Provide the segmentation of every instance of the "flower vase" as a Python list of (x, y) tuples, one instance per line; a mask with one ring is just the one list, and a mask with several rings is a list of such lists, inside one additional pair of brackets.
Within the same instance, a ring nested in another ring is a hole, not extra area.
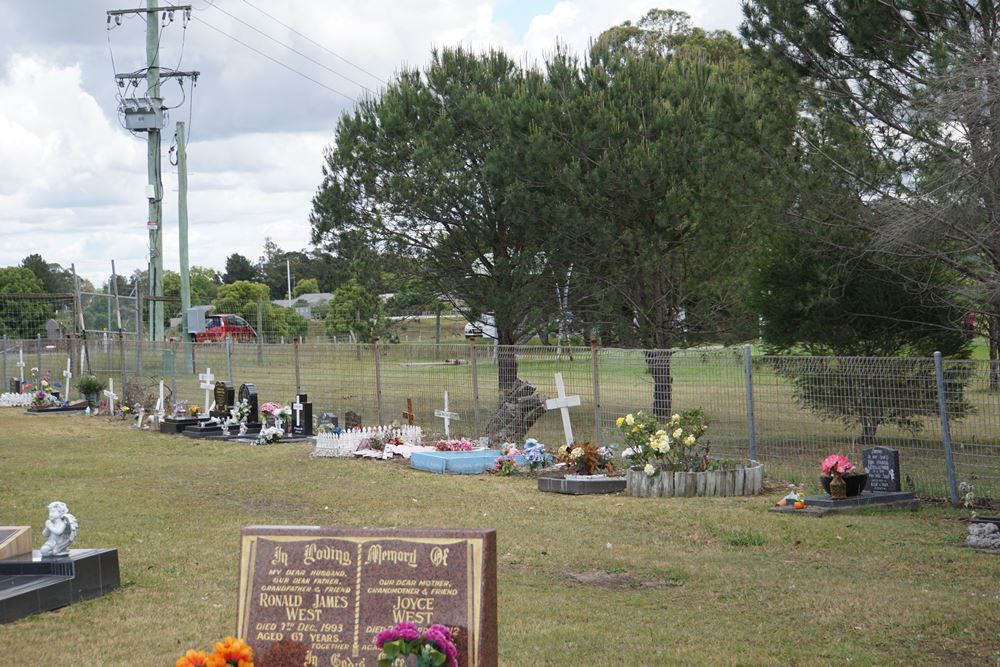
[(847, 486), (846, 483), (839, 472), (834, 472), (833, 478), (830, 482), (829, 491), (831, 498), (837, 500), (846, 498), (846, 490)]

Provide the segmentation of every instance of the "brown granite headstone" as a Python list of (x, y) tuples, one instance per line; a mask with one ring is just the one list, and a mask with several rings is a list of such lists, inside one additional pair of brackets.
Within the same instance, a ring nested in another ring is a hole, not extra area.
[(242, 531), (237, 634), (253, 647), (255, 655), (262, 655), (272, 643), (288, 638), (309, 645), (308, 665), (338, 665), (344, 667), (376, 667), (380, 653), (374, 642), (378, 632), (407, 620), (422, 630), (435, 623), (450, 627), (455, 642), (460, 667), (497, 667), (496, 530), (432, 529), (358, 529), (299, 526), (249, 526)]

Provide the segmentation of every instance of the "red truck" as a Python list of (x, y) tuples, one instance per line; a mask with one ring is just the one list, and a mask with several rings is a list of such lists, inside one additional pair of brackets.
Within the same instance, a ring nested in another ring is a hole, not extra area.
[(228, 337), (240, 342), (253, 342), (257, 335), (253, 327), (240, 316), (232, 314), (214, 314), (206, 316), (205, 331), (192, 334), (195, 342), (221, 341)]

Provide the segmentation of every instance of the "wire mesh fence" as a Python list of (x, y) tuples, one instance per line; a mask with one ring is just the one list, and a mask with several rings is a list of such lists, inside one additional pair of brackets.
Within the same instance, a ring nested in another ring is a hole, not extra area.
[[(552, 446), (562, 444), (565, 436), (560, 410), (544, 410), (545, 399), (558, 397), (556, 374), (561, 375), (566, 395), (579, 396), (580, 405), (567, 409), (574, 440), (612, 444), (622, 442), (614, 420), (628, 412), (647, 411), (666, 421), (672, 413), (701, 406), (709, 419), (708, 441), (714, 457), (763, 460), (770, 478), (815, 484), (821, 460), (831, 453), (843, 453), (860, 463), (862, 450), (877, 444), (899, 450), (903, 490), (912, 490), (925, 497), (952, 496), (941, 415), (942, 401), (950, 428), (956, 484), (972, 484), (979, 500), (991, 503), (1000, 495), (1000, 389), (987, 361), (944, 361), (942, 383), (936, 381), (934, 359), (755, 356), (748, 359), (744, 348), (657, 350), (530, 346), (504, 348), (487, 344), (370, 344), (306, 342), (285, 345), (235, 341), (150, 343), (116, 336), (97, 336), (86, 341), (3, 341), (0, 362), (5, 378), (18, 378), (18, 360), (56, 376), (70, 358), (73, 368), (111, 379), (132, 393), (125, 400), (142, 400), (153, 395), (162, 378), (170, 404), (181, 401), (201, 407), (209, 399), (198, 375), (211, 374), (215, 380), (255, 384), (261, 401), (291, 402), (297, 393), (307, 393), (317, 415), (356, 413), (365, 425), (405, 422), (409, 413), (428, 435), (444, 435), (444, 422), (434, 414), (445, 407), (459, 416), (448, 424), (451, 435), (474, 437), (526, 434)], [(514, 414), (525, 420), (521, 433), (498, 417)], [(517, 410), (512, 410), (512, 390), (521, 392)]]

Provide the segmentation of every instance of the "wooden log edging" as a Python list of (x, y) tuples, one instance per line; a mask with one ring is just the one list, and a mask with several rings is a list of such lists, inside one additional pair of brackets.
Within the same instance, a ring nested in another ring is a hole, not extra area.
[(664, 470), (652, 477), (645, 474), (641, 468), (630, 468), (626, 473), (626, 494), (635, 497), (720, 497), (757, 495), (763, 492), (763, 464), (756, 461), (750, 461), (745, 465), (734, 469), (699, 472), (681, 472)]

